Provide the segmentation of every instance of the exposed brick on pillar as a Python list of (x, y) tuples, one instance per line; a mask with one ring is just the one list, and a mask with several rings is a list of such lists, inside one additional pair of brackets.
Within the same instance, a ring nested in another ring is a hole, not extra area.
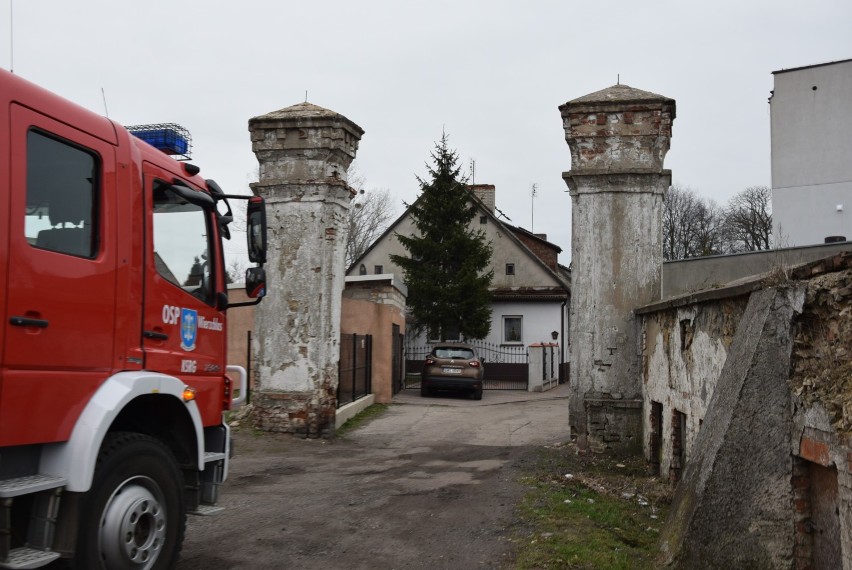
[(350, 201), (354, 193), (347, 183), (347, 170), (355, 156), (363, 130), (344, 116), (309, 103), (303, 103), (250, 119), (249, 124), (253, 149), (259, 161), (259, 181), (251, 186), (253, 191), (266, 199), (269, 236), (267, 297), (257, 310), (253, 351), (257, 356), (257, 385), (253, 401), (255, 405), (254, 421), (259, 428), (269, 431), (300, 433), (310, 436), (327, 435), (334, 429), (338, 372), (341, 302), (345, 271), (345, 245)]
[[(671, 172), (662, 167), (670, 143), (672, 124), (675, 117), (675, 100), (622, 85), (616, 85), (568, 102), (560, 107), (566, 139), (571, 153), (572, 169), (563, 174), (572, 199), (572, 287), (570, 319), (571, 361), (569, 416), (572, 431), (582, 435), (590, 432), (584, 401), (596, 393), (605, 393), (628, 400), (642, 399), (642, 390), (639, 333), (632, 309), (659, 300), (661, 282), (663, 197), (671, 181)], [(631, 441), (641, 441), (641, 433), (629, 434)]]
[(806, 462), (802, 459), (794, 457), (791, 481), (793, 496), (793, 501), (795, 533), (793, 553), (795, 570), (811, 570), (813, 559), (813, 541), (811, 519), (811, 481), (809, 469)]

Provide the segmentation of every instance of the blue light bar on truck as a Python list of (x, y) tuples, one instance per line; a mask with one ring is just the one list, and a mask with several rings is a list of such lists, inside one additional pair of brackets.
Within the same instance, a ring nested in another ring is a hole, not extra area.
[(165, 153), (178, 159), (189, 160), (191, 148), (191, 136), (188, 130), (177, 124), (170, 123), (162, 124), (138, 125), (125, 127), (130, 133)]

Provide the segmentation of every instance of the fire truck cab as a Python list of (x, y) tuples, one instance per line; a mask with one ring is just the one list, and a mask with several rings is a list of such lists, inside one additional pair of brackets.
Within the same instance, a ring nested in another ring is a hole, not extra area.
[(248, 389), (245, 369), (226, 364), (228, 300), (222, 238), (229, 238), (230, 199), (246, 199), (249, 258), (260, 265), (246, 271), (247, 293), (258, 302), (265, 292), (266, 227), (263, 198), (225, 195), (215, 182), (201, 178), (198, 167), (171, 158), (112, 121), (88, 111), (10, 73), (0, 71), (0, 347), (0, 568), (38, 568), (61, 557), (82, 569), (168, 569), (176, 563), (184, 534), (186, 514), (209, 514), (217, 510), (218, 486), (227, 477), (231, 435), (222, 414), (242, 402)]

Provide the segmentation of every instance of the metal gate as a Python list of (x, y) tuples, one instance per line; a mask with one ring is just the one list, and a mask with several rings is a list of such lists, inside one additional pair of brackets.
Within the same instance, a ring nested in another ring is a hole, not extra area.
[(371, 393), (372, 341), (372, 335), (341, 334), (338, 383), (337, 392), (337, 406), (339, 407), (352, 402)]
[(405, 358), (403, 348), (404, 336), (400, 332), (400, 326), (396, 324), (392, 324), (392, 352), (391, 356), (392, 360), (391, 366), (392, 374), (392, 394), (398, 394), (404, 387), (404, 376)]
[[(475, 341), (466, 343), (475, 348), (480, 357), (484, 359), (485, 374), (483, 388), (487, 390), (528, 390), (529, 354), (526, 346), (520, 345), (500, 345)], [(423, 362), (432, 349), (433, 344), (405, 346), (406, 374), (405, 389), (420, 389), (420, 374)]]

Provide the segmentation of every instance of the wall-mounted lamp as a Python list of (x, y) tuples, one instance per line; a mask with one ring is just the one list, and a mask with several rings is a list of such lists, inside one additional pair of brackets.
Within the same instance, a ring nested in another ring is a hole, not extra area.
[(558, 339), (559, 333), (556, 331), (552, 331), (551, 334), (551, 336), (554, 341)]
[(838, 212), (842, 212), (843, 210), (843, 204), (837, 204), (836, 207), (836, 211)]

